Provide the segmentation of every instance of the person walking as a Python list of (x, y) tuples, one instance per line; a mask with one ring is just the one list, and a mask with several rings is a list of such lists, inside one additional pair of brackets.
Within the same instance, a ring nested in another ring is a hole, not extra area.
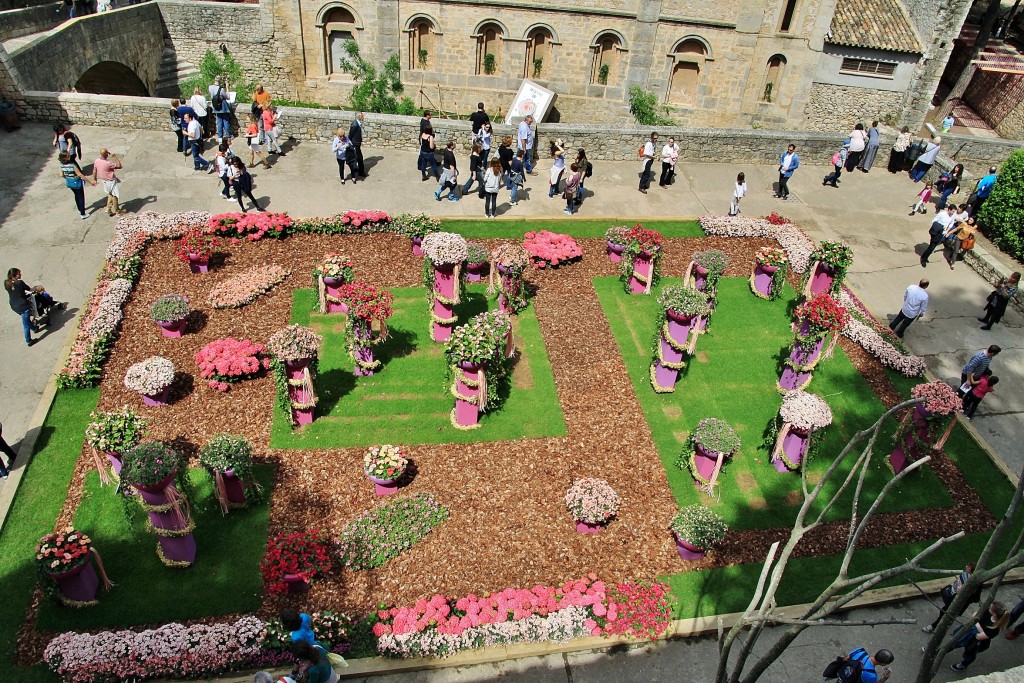
[(38, 297), (37, 304), (37, 311), (41, 315), (54, 306), (60, 310), (66, 310), (67, 302), (57, 302), (40, 287), (33, 288), (28, 286), (22, 279), (22, 274), (19, 268), (12, 268), (8, 270), (4, 286), (9, 296), (9, 304), (12, 310), (21, 317), (25, 341), (28, 346), (33, 346), (37, 340), (32, 340), (31, 333), (41, 331), (31, 320), (32, 309), (29, 297), (34, 294)]
[(115, 172), (123, 168), (122, 162), (117, 155), (109, 152), (106, 148), (102, 148), (97, 159), (93, 162), (93, 183), (101, 182), (107, 198), (105, 209), (110, 216), (125, 213), (119, 204), (119, 191), (120, 181)]
[[(967, 581), (974, 572), (976, 566), (974, 562), (966, 564), (964, 569), (951, 583), (946, 585), (941, 591), (940, 594), (943, 604), (939, 609), (938, 615), (934, 621), (921, 629), (925, 633), (933, 633), (935, 628), (946, 612), (949, 606), (961, 588)], [(972, 602), (977, 601), (972, 599)]]
[[(421, 170), (423, 182), (427, 180), (429, 176), (427, 171), (428, 167), (432, 168), (435, 180), (441, 179), (435, 153), (435, 137), (433, 129), (429, 124), (421, 131), (420, 138), (420, 152), (419, 156), (418, 167)], [(355, 158), (354, 149), (351, 155)], [(424, 113), (429, 115), (429, 111)]]
[(88, 218), (85, 205), (84, 183), (88, 183), (95, 187), (97, 185), (96, 181), (82, 173), (78, 166), (74, 164), (68, 152), (61, 152), (58, 157), (60, 168), (61, 177), (65, 179), (66, 187), (72, 190), (80, 216), (83, 220)]
[(987, 175), (986, 175), (979, 180), (974, 191), (968, 201), (971, 214), (977, 216), (982, 206), (990, 195), (995, 183), (998, 178), (997, 167), (991, 166)]
[(554, 198), (555, 194), (559, 192), (560, 183), (565, 170), (564, 145), (561, 139), (550, 141), (550, 154), (553, 161), (549, 176), (549, 186), (548, 195), (549, 199)]
[(679, 155), (679, 148), (675, 141), (671, 136), (662, 148), (661, 153), (662, 166), (661, 173), (659, 180), (659, 187), (664, 188), (673, 183), (675, 165)]
[[(1011, 610), (1009, 619), (1008, 626), (1013, 626), (1020, 618), (1024, 613), (1024, 598), (1023, 596)], [(1018, 638), (1024, 631), (1024, 621), (1022, 621), (1014, 627), (1008, 630), (1005, 635), (1006, 639), (1012, 641)]]
[(838, 183), (848, 156), (849, 151), (850, 139), (846, 139), (836, 153), (832, 156), (831, 162), (834, 168), (833, 172), (824, 177), (822, 185), (830, 185), (835, 188), (838, 187)]
[(525, 153), (521, 150), (517, 150), (510, 164), (507, 176), (507, 185), (510, 190), (510, 206), (514, 206), (518, 204), (518, 190), (525, 185), (525, 168), (524, 159)]
[(859, 162), (858, 167), (862, 172), (869, 172), (873, 164), (880, 145), (880, 133), (878, 127), (878, 120), (872, 122), (871, 126), (867, 131), (867, 144), (865, 148), (864, 153)]
[(257, 155), (262, 162), (265, 169), (271, 168), (268, 161), (261, 151), (261, 142), (262, 134), (259, 129), (256, 116), (249, 114), (246, 132), (247, 145), (250, 151), (250, 158), (249, 167), (254, 167)]
[(578, 164), (572, 163), (570, 167), (571, 173), (565, 184), (565, 189), (563, 193), (563, 197), (567, 203), (564, 212), (569, 215), (573, 215), (574, 211), (574, 206), (581, 177)]
[(489, 167), (483, 177), (482, 183), (485, 194), (485, 216), (493, 219), (496, 215), (497, 198), (502, 182), (502, 171), (500, 162), (496, 159), (490, 162)]
[(518, 150), (524, 152), (523, 159), (525, 172), (530, 175), (539, 175), (533, 169), (532, 154), (532, 150), (534, 142), (534, 133), (532, 127), (534, 120), (532, 116), (527, 116), (519, 125), (517, 130)]
[(483, 101), (477, 104), (477, 110), (468, 117), (472, 125), (472, 131), (474, 135), (479, 134), (485, 123), (489, 124), (490, 120), (488, 115), (485, 110)]
[(360, 178), (366, 178), (364, 159), (361, 147), (363, 143), (364, 121), (365, 117), (363, 112), (358, 112), (350, 125), (348, 136), (353, 148), (358, 174)]
[(983, 323), (981, 330), (991, 330), (992, 326), (1000, 322), (1011, 299), (1017, 294), (1021, 277), (1021, 272), (1014, 272), (1007, 278), (1002, 278), (997, 284), (994, 291), (988, 296), (986, 306), (984, 307), (985, 315), (977, 320)]
[(356, 163), (354, 151), (344, 129), (339, 126), (332, 141), (332, 151), (334, 152), (338, 166), (340, 181), (343, 186), (346, 182), (345, 173), (345, 167), (348, 166), (350, 170), (350, 178), (354, 185), (357, 181), (356, 172)]
[(8, 460), (5, 466), (2, 459), (0, 459), (0, 478), (7, 479), (11, 469), (13, 469), (17, 454), (2, 436), (2, 424), (0, 424), (0, 452), (7, 456)]
[(906, 153), (912, 139), (909, 127), (904, 126), (898, 136), (892, 147), (887, 168), (889, 172), (894, 174), (903, 171), (906, 163)]
[(184, 116), (189, 115), (195, 118), (195, 111), (189, 106), (185, 100), (172, 100), (172, 107), (174, 102), (178, 102), (176, 110), (182, 127), (183, 141), (183, 155), (187, 156), (191, 155), (191, 147), (187, 135), (187, 123)]
[(917, 160), (910, 174), (911, 179), (916, 183), (921, 181), (933, 165), (940, 150), (942, 140), (941, 136), (936, 136), (933, 140), (929, 141), (925, 147), (925, 150)]
[(233, 201), (230, 189), (230, 183), (232, 176), (230, 172), (231, 164), (230, 160), (228, 156), (229, 147), (227, 143), (220, 143), (217, 155), (214, 160), (214, 164), (216, 169), (216, 173), (222, 184), (221, 196), (228, 201)]
[(482, 165), (485, 169), (489, 165), (489, 161), (492, 145), (492, 136), (491, 123), (485, 120), (480, 130), (473, 138), (481, 145), (481, 159)]
[(927, 311), (929, 296), (926, 290), (929, 286), (929, 280), (921, 279), (918, 284), (908, 286), (905, 292), (902, 308), (890, 324), (889, 327), (898, 337), (902, 339), (907, 328), (916, 320), (924, 317)]
[(263, 123), (263, 127), (268, 153), (280, 156), (286, 156), (278, 141), (279, 137), (280, 129), (278, 125), (279, 115), (275, 106), (271, 106), (262, 110), (261, 115)]
[(484, 169), (481, 158), (481, 148), (478, 143), (474, 143), (471, 150), (470, 162), (469, 177), (462, 189), (463, 196), (468, 194), (475, 180), (478, 182), (478, 192), (481, 198), (484, 198), (484, 186), (483, 181)]
[[(844, 660), (837, 662), (835, 673), (824, 677), (824, 683), (833, 678), (838, 678), (852, 681), (857, 680), (861, 683), (884, 683), (890, 676), (891, 670), (885, 667), (880, 674), (877, 666), (887, 667), (896, 659), (889, 649), (880, 649), (872, 656), (863, 648), (856, 648), (847, 655)], [(859, 677), (854, 677), (857, 669), (859, 664)]]
[(956, 648), (963, 647), (964, 653), (960, 662), (950, 665), (954, 671), (964, 671), (974, 662), (979, 654), (989, 648), (992, 640), (1008, 625), (1010, 615), (1004, 604), (995, 600), (989, 607), (979, 621), (960, 637), (956, 644)]
[(441, 202), (441, 196), (447, 188), (448, 191), (448, 200), (452, 202), (460, 201), (457, 193), (458, 181), (458, 176), (457, 161), (455, 153), (456, 143), (454, 140), (450, 140), (447, 144), (446, 148), (443, 153), (442, 170), (438, 189), (435, 193), (435, 199)]
[(194, 171), (205, 170), (210, 170), (210, 163), (202, 157), (203, 145), (202, 132), (201, 127), (197, 118), (191, 115), (186, 113), (183, 118), (184, 125), (192, 153), (194, 166)]
[(933, 189), (933, 185), (931, 182), (927, 182), (922, 190), (917, 193), (917, 202), (912, 206), (912, 210), (908, 215), (912, 216), (919, 212), (923, 214), (926, 213), (925, 205), (930, 201)]
[(254, 207), (260, 212), (265, 211), (259, 205), (252, 193), (253, 186), (252, 177), (245, 165), (240, 158), (236, 157), (232, 161), (233, 165), (236, 169), (236, 173), (232, 181), (235, 191), (235, 197), (243, 214), (248, 212), (242, 201), (243, 195), (248, 197)]
[(955, 204), (937, 212), (929, 229), (929, 243), (920, 258), (920, 263), (922, 267), (927, 267), (931, 255), (937, 247), (943, 243), (946, 230), (950, 227), (954, 220), (954, 216), (956, 209)]
[(652, 132), (648, 141), (640, 148), (641, 164), (641, 173), (639, 187), (639, 191), (646, 195), (652, 179), (652, 168), (654, 161), (657, 156), (658, 133)]
[(799, 158), (795, 150), (795, 145), (790, 144), (786, 152), (781, 155), (779, 161), (779, 169), (778, 192), (773, 196), (787, 201), (789, 195), (788, 182), (799, 165)]
[(510, 136), (505, 136), (502, 140), (497, 153), (498, 158), (501, 164), (505, 179), (507, 189), (512, 190), (511, 175), (511, 168), (513, 160), (516, 158), (516, 150), (512, 149), (513, 138)]
[(947, 241), (951, 248), (951, 255), (948, 261), (951, 270), (953, 270), (958, 259), (963, 252), (973, 249), (975, 244), (976, 220), (973, 216), (969, 216), (964, 220), (955, 224), (956, 230)]
[(210, 94), (211, 108), (216, 120), (216, 136), (219, 143), (231, 138), (230, 120), (231, 110), (230, 96), (227, 90), (227, 81), (226, 76), (217, 76), (211, 86), (207, 89)]
[(963, 165), (958, 163), (953, 168), (948, 174), (943, 174), (939, 179), (935, 186), (936, 190), (942, 193), (940, 198), (937, 204), (937, 208), (941, 209), (945, 208), (948, 199), (952, 194), (959, 193), (960, 189), (960, 185), (964, 169)]
[(169, 125), (171, 130), (175, 133), (177, 140), (177, 144), (176, 151), (180, 153), (184, 153), (186, 144), (183, 131), (181, 118), (178, 112), (179, 100), (172, 98), (169, 113)]
[(862, 123), (857, 123), (854, 129), (848, 136), (851, 142), (845, 168), (847, 172), (852, 172), (859, 164), (867, 145), (868, 136)]
[(964, 385), (973, 386), (977, 380), (985, 370), (989, 369), (992, 359), (1001, 352), (1001, 347), (993, 344), (986, 349), (980, 351), (973, 355), (966, 365), (962, 368), (960, 380), (962, 389)]
[(963, 397), (963, 413), (968, 421), (972, 419), (980, 403), (987, 394), (995, 391), (994, 386), (999, 383), (999, 378), (993, 375), (991, 370), (986, 370), (978, 380), (969, 389)]
[(747, 185), (745, 181), (745, 174), (741, 171), (737, 176), (733, 191), (732, 199), (730, 205), (729, 216), (737, 216), (740, 212), (740, 202), (747, 192)]
[(586, 179), (592, 176), (593, 170), (593, 165), (589, 162), (584, 148), (579, 148), (577, 152), (577, 157), (575, 162), (580, 169), (581, 177), (577, 195), (576, 203), (579, 207), (583, 201), (585, 193), (585, 186)]

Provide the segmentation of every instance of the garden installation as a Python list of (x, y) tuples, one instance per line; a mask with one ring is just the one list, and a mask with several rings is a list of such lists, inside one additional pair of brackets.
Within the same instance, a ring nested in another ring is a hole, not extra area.
[[(966, 432), (951, 425), (941, 391), (922, 379), (923, 361), (908, 354), (842, 284), (851, 256), (840, 244), (815, 244), (786, 220), (712, 217), (696, 222), (608, 225), (564, 220), (544, 231), (357, 211), (308, 220), (281, 215), (142, 214), (121, 219), (25, 484), (0, 539), (11, 598), (2, 607), (6, 661), (33, 680), (115, 680), (121, 677), (191, 677), (288, 663), (285, 634), (275, 616), (284, 606), (312, 613), (316, 633), (345, 656), (440, 657), (480, 645), (569, 639), (600, 634), (657, 637), (673, 619), (738, 611), (745, 606), (769, 545), (785, 536), (798, 510), (801, 469), (816, 482), (852, 435), (913, 394), (927, 405), (901, 414), (884, 428), (887, 446), (865, 480), (866, 493), (877, 492), (893, 475), (899, 450), (908, 461), (931, 455), (885, 503), (864, 540), (863, 562), (875, 569), (955, 527), (968, 535), (936, 556), (952, 562), (975, 549), (1013, 491)], [(845, 527), (838, 511), (798, 547), (793, 560), (803, 578), (782, 585), (780, 600), (806, 602), (828, 581), (827, 563), (845, 547)], [(202, 640), (188, 658), (167, 657), (165, 652)], [(55, 565), (56, 548), (74, 548)]]

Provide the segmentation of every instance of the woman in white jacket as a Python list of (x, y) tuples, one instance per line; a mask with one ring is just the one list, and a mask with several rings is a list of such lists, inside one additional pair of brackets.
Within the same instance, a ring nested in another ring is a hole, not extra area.
[(489, 218), (495, 218), (498, 193), (502, 184), (502, 169), (500, 161), (494, 158), (491, 162), (484, 176), (485, 204), (485, 215)]
[(208, 111), (206, 99), (202, 94), (200, 88), (196, 87), (193, 94), (187, 104), (195, 111), (196, 117), (200, 124), (204, 136), (210, 135), (208, 125)]

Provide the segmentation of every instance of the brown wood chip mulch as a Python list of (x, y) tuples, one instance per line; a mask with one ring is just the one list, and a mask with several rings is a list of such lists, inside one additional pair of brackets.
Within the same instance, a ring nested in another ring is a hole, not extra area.
[[(315, 585), (301, 607), (363, 613), (380, 603), (407, 604), (436, 592), (454, 596), (538, 584), (553, 584), (594, 571), (607, 581), (643, 579), (695, 569), (762, 561), (771, 542), (787, 538), (787, 528), (733, 532), (713, 555), (699, 562), (681, 561), (666, 527), (676, 507), (649, 430), (590, 279), (618, 274), (605, 255), (604, 240), (579, 240), (585, 258), (569, 267), (528, 273), (538, 292), (533, 301), (548, 351), (568, 431), (567, 437), (473, 444), (408, 447), (418, 471), (407, 492), (431, 491), (450, 509), (451, 518), (410, 551), (371, 571), (345, 571)], [(296, 237), (231, 246), (224, 263), (209, 274), (192, 276), (175, 255), (172, 241), (150, 245), (143, 274), (127, 309), (122, 334), (109, 360), (99, 408), (134, 407), (151, 420), (152, 438), (177, 441), (193, 453), (212, 433), (243, 433), (256, 444), (259, 459), (276, 465), (270, 524), (271, 535), (290, 527), (323, 527), (337, 533), (347, 521), (379, 502), (359, 469), (363, 448), (300, 451), (268, 449), (273, 385), (271, 377), (242, 382), (223, 395), (199, 380), (193, 355), (210, 340), (230, 336), (262, 342), (289, 320), (292, 289), (311, 286), (310, 271), (324, 253), (343, 250), (355, 259), (358, 277), (385, 287), (413, 286), (420, 282), (421, 260), (411, 255), (408, 240), (390, 236)], [(970, 533), (990, 528), (995, 522), (952, 461), (940, 454), (931, 466), (956, 502), (951, 509), (877, 515), (861, 543), (865, 548), (937, 538), (959, 527)], [(607, 479), (623, 499), (618, 520), (597, 537), (579, 535), (563, 504), (565, 489), (580, 475)], [(213, 310), (205, 301), (210, 284), (253, 265), (274, 263), (289, 268), (291, 275), (269, 295), (240, 310)], [(129, 365), (154, 354), (171, 358), (180, 374), (169, 408), (148, 408), (120, 382)], [(756, 249), (773, 242), (762, 239), (688, 238), (670, 240), (662, 267), (665, 274), (682, 275), (694, 250), (717, 248), (727, 253), (732, 265), (726, 275), (744, 275)], [(197, 309), (182, 340), (164, 339), (147, 314), (150, 302), (164, 293), (186, 293)], [(844, 337), (840, 344), (888, 407), (900, 399), (877, 361)], [(797, 547), (798, 556), (840, 552), (845, 546), (847, 523), (820, 526)], [(69, 523), (81, 498), (84, 474), (94, 466), (87, 452), (80, 458), (58, 526)], [(49, 636), (33, 632), (35, 601), (22, 632), (21, 654), (37, 659)], [(284, 601), (266, 597), (261, 614), (275, 612)], [(500, 240), (483, 240), (491, 248)]]

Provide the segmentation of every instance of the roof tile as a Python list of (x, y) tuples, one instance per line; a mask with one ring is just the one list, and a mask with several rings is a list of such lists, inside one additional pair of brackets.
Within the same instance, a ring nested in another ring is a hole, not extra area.
[(913, 53), (923, 53), (921, 42), (906, 13), (899, 0), (839, 0), (832, 21), (828, 42), (832, 44)]

